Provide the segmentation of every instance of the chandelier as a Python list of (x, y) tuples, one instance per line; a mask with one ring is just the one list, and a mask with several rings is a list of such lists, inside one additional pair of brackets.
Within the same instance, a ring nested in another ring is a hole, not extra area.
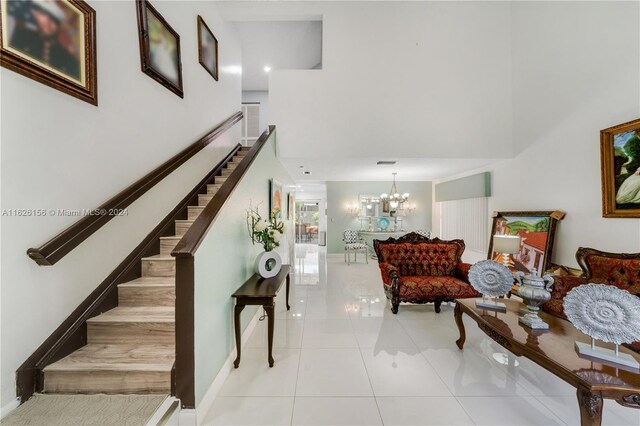
[(396, 210), (400, 205), (408, 200), (410, 193), (405, 193), (401, 194), (397, 191), (396, 182), (396, 177), (397, 173), (395, 172), (391, 174), (393, 174), (393, 183), (389, 194), (383, 193), (380, 198), (384, 201), (388, 201), (391, 208)]

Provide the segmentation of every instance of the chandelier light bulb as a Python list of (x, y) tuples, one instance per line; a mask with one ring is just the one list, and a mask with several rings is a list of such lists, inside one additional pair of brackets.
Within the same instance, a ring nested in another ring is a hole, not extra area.
[(380, 196), (384, 200), (388, 200), (391, 208), (396, 209), (403, 203), (407, 201), (409, 197), (409, 193), (403, 193), (402, 195), (397, 191), (396, 180), (395, 178), (397, 173), (393, 172), (393, 181), (390, 193), (389, 194), (385, 193)]

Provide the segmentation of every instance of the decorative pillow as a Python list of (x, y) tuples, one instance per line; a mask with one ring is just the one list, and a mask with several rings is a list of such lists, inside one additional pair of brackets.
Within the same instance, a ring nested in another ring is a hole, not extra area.
[(593, 255), (589, 255), (586, 259), (591, 271), (591, 282), (613, 285), (626, 290), (635, 295), (640, 295), (640, 259), (623, 259)]

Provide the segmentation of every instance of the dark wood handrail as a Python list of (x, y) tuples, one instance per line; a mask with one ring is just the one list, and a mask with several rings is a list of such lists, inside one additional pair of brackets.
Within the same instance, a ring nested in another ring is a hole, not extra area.
[[(196, 154), (243, 118), (242, 112), (237, 112), (225, 120), (204, 136), (129, 186), (97, 208), (97, 212), (103, 211), (107, 212), (120, 210), (127, 207), (168, 175)], [(109, 221), (116, 216), (107, 214), (97, 214), (83, 217), (41, 246), (37, 248), (28, 248), (27, 255), (40, 265), (49, 266), (56, 263)]]
[(271, 135), (275, 134), (275, 126), (269, 126), (239, 163), (181, 239), (174, 249), (171, 254), (176, 259), (176, 279), (175, 323), (176, 343), (175, 382), (175, 395), (181, 402), (182, 409), (195, 409), (195, 342), (194, 325), (195, 313), (194, 309), (195, 295), (195, 269), (194, 255), (224, 205)]
[(181, 200), (123, 261), (119, 264), (71, 314), (33, 353), (16, 371), (17, 392), (23, 402), (27, 401), (32, 394), (43, 390), (43, 368), (85, 345), (87, 341), (87, 332), (86, 323), (87, 319), (118, 306), (118, 284), (133, 280), (141, 276), (141, 258), (155, 255), (160, 252), (160, 237), (171, 236), (175, 234), (175, 221), (188, 219), (188, 206), (197, 205), (199, 194), (206, 193), (207, 185), (213, 183), (216, 176), (220, 176), (223, 169), (242, 147), (238, 144)]
[(275, 126), (270, 126), (261, 135), (238, 165), (223, 184), (187, 231), (171, 253), (172, 256), (177, 257), (193, 256), (216, 218), (221, 209), (246, 171), (250, 166), (271, 135), (275, 130)]

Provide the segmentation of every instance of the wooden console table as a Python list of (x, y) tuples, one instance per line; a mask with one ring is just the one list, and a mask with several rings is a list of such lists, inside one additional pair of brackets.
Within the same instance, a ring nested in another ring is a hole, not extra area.
[(237, 356), (234, 362), (234, 367), (238, 368), (240, 363), (241, 355), (241, 313), (246, 305), (261, 305), (264, 309), (268, 318), (268, 358), (269, 366), (273, 368), (274, 360), (272, 355), (274, 324), (274, 300), (282, 285), (283, 281), (286, 281), (286, 306), (288, 311), (290, 309), (289, 302), (290, 280), (290, 265), (283, 265), (280, 271), (275, 277), (263, 279), (260, 275), (255, 274), (250, 278), (231, 296), (237, 299), (234, 310), (234, 321)]
[[(574, 348), (574, 341), (590, 343), (590, 338), (576, 329), (569, 321), (544, 313), (540, 314), (541, 318), (550, 325), (549, 331), (533, 330), (519, 323), (519, 311), (524, 305), (516, 300), (502, 299), (501, 302), (506, 304), (507, 312), (496, 312), (475, 307), (475, 299), (458, 299), (455, 308), (455, 319), (461, 336), (455, 343), (462, 350), (465, 340), (465, 330), (461, 315), (465, 313), (475, 320), (481, 330), (496, 342), (518, 356), (524, 356), (557, 376), (576, 388), (582, 426), (597, 426), (601, 424), (603, 399), (612, 399), (624, 406), (640, 409), (640, 372), (626, 369), (628, 367), (619, 367), (579, 357)], [(640, 355), (626, 348), (620, 348), (621, 352), (629, 354), (640, 360)], [(598, 343), (610, 348), (614, 345)]]

